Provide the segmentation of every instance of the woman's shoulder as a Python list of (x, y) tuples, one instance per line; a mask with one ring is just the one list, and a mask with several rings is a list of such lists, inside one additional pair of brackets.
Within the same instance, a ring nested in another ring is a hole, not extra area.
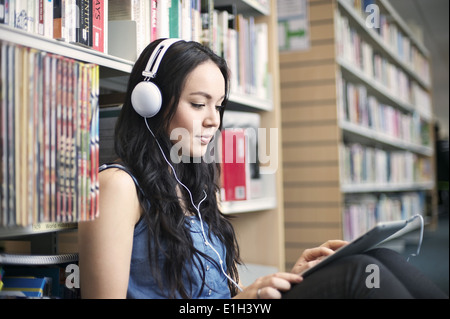
[(115, 167), (110, 167), (112, 168), (102, 170), (99, 174), (99, 179), (100, 183), (107, 187), (115, 188), (119, 190), (125, 191), (129, 189), (135, 191), (134, 183), (133, 177), (129, 173), (122, 169)]
[[(132, 176), (125, 170), (115, 167), (110, 167), (112, 168), (102, 170), (99, 174), (100, 192), (100, 197), (123, 207), (140, 207), (136, 189), (136, 185)], [(140, 209), (135, 217), (137, 217), (136, 222), (140, 217)]]

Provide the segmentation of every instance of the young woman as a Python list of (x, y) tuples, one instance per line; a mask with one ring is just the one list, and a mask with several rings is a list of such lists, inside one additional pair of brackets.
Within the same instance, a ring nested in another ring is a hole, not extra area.
[[(340, 298), (384, 296), (381, 289), (364, 290), (366, 261), (382, 263), (383, 258), (371, 256), (348, 258), (334, 267), (326, 267), (303, 280), (299, 273), (315, 264), (346, 243), (339, 240), (333, 240), (304, 252), (290, 273), (284, 272), (262, 277), (247, 287), (240, 286), (237, 265), (241, 263), (237, 241), (232, 225), (219, 210), (217, 199), (220, 172), (219, 164), (204, 159), (208, 147), (221, 126), (222, 118), (228, 97), (229, 79), (226, 62), (207, 48), (195, 42), (178, 41), (172, 42), (157, 40), (145, 49), (137, 61), (130, 76), (127, 94), (115, 131), (115, 149), (119, 159), (112, 165), (103, 165), (100, 175), (100, 218), (79, 224), (79, 240), (81, 291), (83, 298), (278, 298), (323, 297)], [(162, 106), (158, 112), (145, 113), (141, 110), (160, 98), (157, 93), (150, 93), (150, 79), (161, 91)], [(387, 296), (414, 297), (403, 284), (391, 278), (393, 285), (397, 285), (403, 290), (395, 289)], [(382, 271), (390, 271), (392, 267), (387, 265)]]

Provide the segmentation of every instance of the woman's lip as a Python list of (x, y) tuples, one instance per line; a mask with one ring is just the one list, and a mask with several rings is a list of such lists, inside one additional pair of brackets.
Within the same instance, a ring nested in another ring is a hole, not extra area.
[(212, 137), (211, 135), (201, 135), (203, 136), (198, 136), (198, 137), (200, 140), (202, 144), (209, 144), (210, 141)]

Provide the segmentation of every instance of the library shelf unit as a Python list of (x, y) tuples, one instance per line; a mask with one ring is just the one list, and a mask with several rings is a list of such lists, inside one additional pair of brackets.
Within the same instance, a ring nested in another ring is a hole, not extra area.
[[(282, 123), (285, 224), (285, 268), (290, 268), (298, 257), (299, 252), (333, 238), (350, 239), (380, 220), (406, 218), (419, 212), (430, 226), (437, 223), (435, 184), (433, 121), (431, 99), (430, 63), (427, 50), (413, 35), (401, 18), (385, 0), (370, 1), (380, 12), (373, 21), (368, 16), (373, 11), (353, 5), (364, 1), (338, 0), (330, 1), (308, 0), (310, 48), (303, 51), (280, 52), (280, 86)], [(380, 214), (387, 211), (397, 212), (388, 217)], [(400, 42), (401, 46), (390, 44), (393, 39)]]
[[(284, 268), (284, 233), (282, 183), (282, 170), (280, 164), (275, 173), (262, 174), (264, 188), (262, 198), (232, 202), (222, 202), (225, 215), (234, 215), (232, 222), (235, 227), (244, 262), (254, 264), (271, 267), (281, 270)], [(276, 1), (262, 1), (248, 0), (244, 1), (214, 0), (215, 5), (224, 5), (235, 4), (238, 12), (247, 17), (252, 15), (256, 21), (268, 24), (268, 71), (271, 77), (270, 98), (266, 99), (256, 98), (247, 94), (231, 92), (230, 97), (230, 109), (247, 112), (255, 112), (261, 115), (261, 126), (269, 128), (279, 128), (281, 123), (280, 103), (278, 82), (279, 78), (279, 66), (277, 46), (272, 44), (277, 42), (276, 26), (277, 22), (276, 11)], [(0, 41), (11, 43), (40, 50), (84, 62), (99, 65), (100, 75), (100, 92), (117, 93), (122, 94), (126, 89), (126, 83), (134, 62), (79, 46), (14, 29), (0, 24)], [(20, 227), (0, 227), (0, 241), (5, 241), (9, 239), (31, 241), (38, 249), (31, 249), (31, 254), (55, 254), (76, 253), (77, 245), (76, 223), (68, 224), (53, 223)], [(281, 154), (281, 143), (277, 143), (277, 154)]]
[[(232, 222), (236, 231), (244, 263), (269, 267), (271, 269), (284, 270), (284, 214), (282, 184), (281, 140), (276, 146), (278, 165), (274, 173), (265, 174), (265, 167), (261, 166), (261, 174), (263, 189), (263, 197), (243, 201), (223, 202), (222, 207), (225, 214), (233, 215)], [(242, 13), (245, 17), (253, 16), (256, 23), (266, 23), (268, 40), (268, 72), (270, 76), (268, 98), (262, 99), (251, 95), (230, 91), (229, 110), (256, 112), (261, 116), (261, 128), (281, 128), (280, 96), (279, 87), (279, 57), (277, 45), (277, 15), (276, 0), (264, 1), (247, 0), (243, 1), (225, 0), (214, 0), (215, 5), (222, 6), (230, 4), (235, 4), (238, 13)], [(278, 134), (279, 140), (282, 135)]]

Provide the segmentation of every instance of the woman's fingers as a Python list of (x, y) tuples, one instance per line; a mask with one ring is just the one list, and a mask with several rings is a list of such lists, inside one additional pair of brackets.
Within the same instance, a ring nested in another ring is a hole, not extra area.
[(281, 298), (281, 291), (288, 291), (293, 283), (300, 283), (303, 278), (295, 273), (282, 273), (278, 273), (263, 277), (258, 279), (253, 285), (256, 290), (256, 298), (265, 299), (277, 299)]
[(329, 240), (318, 247), (307, 249), (304, 251), (290, 272), (296, 273), (300, 273), (303, 271), (312, 267), (326, 257), (334, 253), (338, 249), (347, 244), (348, 242), (340, 240)]
[(349, 243), (347, 241), (339, 240), (328, 240), (328, 241), (324, 243), (319, 247), (325, 247), (329, 248), (334, 251)]

